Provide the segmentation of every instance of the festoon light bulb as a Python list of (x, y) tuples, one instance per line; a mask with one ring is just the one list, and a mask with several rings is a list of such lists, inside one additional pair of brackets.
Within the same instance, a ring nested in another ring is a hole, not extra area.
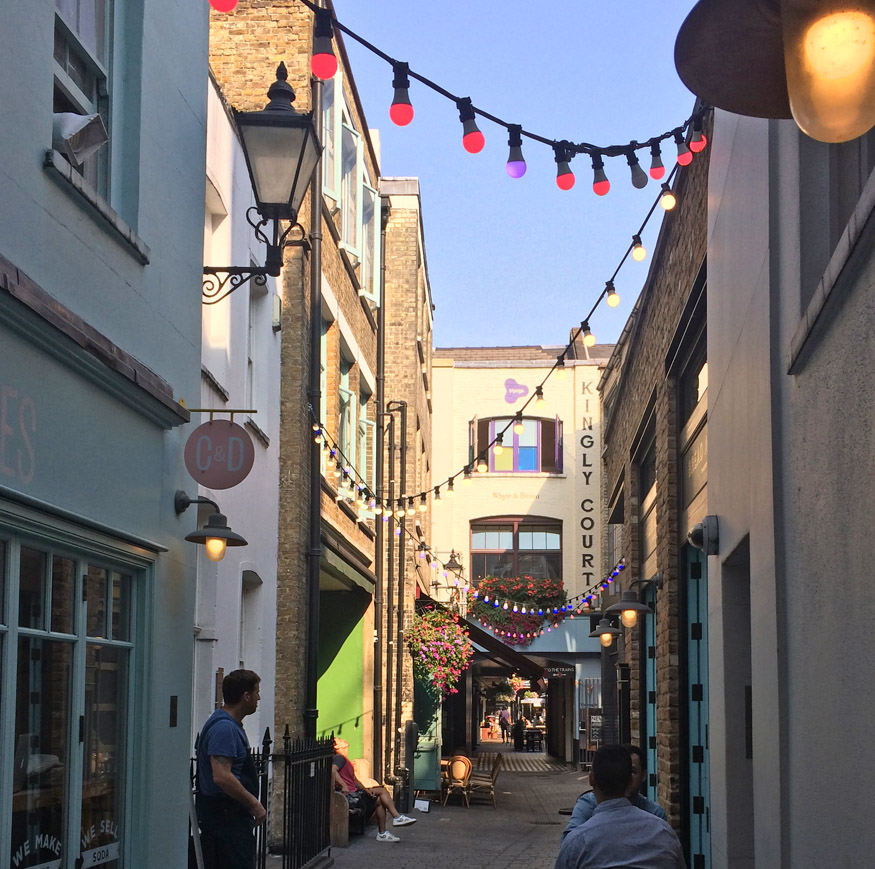
[(523, 177), (526, 172), (527, 166), (521, 150), (522, 141), (521, 134), (522, 129), (521, 125), (509, 125), (508, 130), (509, 136), (508, 141), (509, 149), (509, 155), (506, 164), (506, 171), (509, 177), (516, 179)]
[(332, 43), (333, 32), (332, 17), (329, 9), (317, 9), (315, 18), (313, 52), (311, 59), (311, 70), (316, 77), (325, 80), (332, 78), (337, 71), (338, 65)]
[(389, 110), (390, 119), (398, 126), (406, 126), (412, 122), (414, 115), (414, 110), (409, 98), (409, 65), (404, 62), (395, 62), (393, 67), (394, 73), (393, 83), (394, 93), (393, 101)]
[(457, 101), (457, 107), (459, 110), (459, 118), (463, 125), (463, 137), (462, 141), (464, 149), (472, 154), (479, 153), (483, 148), (485, 144), (485, 139), (482, 133), (476, 125), (475, 116), (475, 112), (470, 98), (463, 98)]

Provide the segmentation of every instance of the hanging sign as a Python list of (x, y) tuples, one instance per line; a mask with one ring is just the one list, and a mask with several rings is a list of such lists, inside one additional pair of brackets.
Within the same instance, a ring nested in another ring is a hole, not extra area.
[(506, 380), (504, 384), (505, 388), (505, 401), (510, 404), (514, 403), (518, 400), (527, 396), (529, 392), (529, 388), (525, 385), (519, 383), (512, 378)]
[(184, 458), (187, 470), (196, 481), (208, 488), (220, 490), (235, 487), (247, 477), (254, 463), (255, 451), (251, 438), (242, 426), (227, 420), (211, 420), (201, 425), (192, 432), (185, 445)]

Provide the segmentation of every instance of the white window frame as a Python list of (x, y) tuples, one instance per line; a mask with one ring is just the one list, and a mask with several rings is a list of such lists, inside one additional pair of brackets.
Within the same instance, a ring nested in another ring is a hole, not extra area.
[[(381, 200), (378, 191), (365, 181), (362, 191), (362, 223), (360, 231), (362, 250), (362, 267), (359, 272), (360, 284), (360, 293), (376, 306), (380, 305), (381, 242), (380, 219)], [(365, 248), (367, 244), (366, 231), (367, 225), (364, 221), (364, 197), (371, 197), (374, 205), (372, 218), (373, 230), (371, 267), (369, 271), (365, 269)]]
[[(340, 232), (341, 240), (339, 245), (348, 255), (354, 267), (359, 267), (361, 259), (361, 246), (363, 187), (362, 181), (363, 145), (361, 136), (345, 118), (341, 126), (341, 147), (339, 164), (341, 173), (340, 188)], [(355, 150), (355, 159), (350, 172), (351, 180), (347, 181), (348, 174), (343, 171), (344, 156), (343, 151), (344, 134), (351, 136)], [(347, 201), (349, 188), (355, 193), (355, 207), (351, 210)]]
[[(339, 69), (334, 77), (323, 84), (323, 101), (326, 93), (330, 93), (330, 104), (323, 106), (323, 139), (324, 149), (322, 158), (323, 178), (323, 196), (331, 200), (329, 206), (333, 214), (340, 208), (341, 169), (340, 153), (343, 94), (341, 73)], [(329, 138), (333, 158), (329, 159)]]

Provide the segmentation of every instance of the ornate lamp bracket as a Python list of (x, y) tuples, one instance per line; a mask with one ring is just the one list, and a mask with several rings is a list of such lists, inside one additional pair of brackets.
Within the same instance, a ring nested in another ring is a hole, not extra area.
[[(288, 246), (300, 246), (309, 252), (310, 243), (304, 228), (298, 222), (290, 222), (286, 228), (281, 231), (280, 218), (275, 215), (263, 217), (254, 205), (247, 210), (246, 219), (254, 231), (255, 237), (268, 247), (264, 267), (218, 267), (204, 266), (203, 271), (202, 304), (211, 305), (220, 302), (237, 289), (250, 281), (259, 286), (266, 286), (267, 278), (280, 276), (283, 262), (283, 249)], [(264, 230), (272, 222), (272, 237), (268, 237)], [(295, 237), (288, 238), (295, 231)]]

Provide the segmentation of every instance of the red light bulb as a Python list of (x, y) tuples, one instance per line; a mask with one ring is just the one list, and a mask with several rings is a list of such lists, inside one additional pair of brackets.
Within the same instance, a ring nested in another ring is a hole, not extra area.
[(239, 0), (209, 0), (211, 7), (219, 12), (231, 12), (237, 5)]
[(698, 153), (704, 150), (707, 145), (707, 138), (704, 133), (699, 133), (697, 139), (695, 133), (689, 144), (690, 150), (695, 153)]
[(314, 53), (311, 59), (311, 70), (315, 76), (323, 80), (331, 79), (337, 71), (338, 65), (337, 59), (330, 47), (330, 39), (328, 51), (322, 50), (318, 53)]
[(674, 134), (674, 138), (677, 148), (677, 163), (682, 166), (687, 166), (692, 162), (693, 154), (685, 142), (679, 129)]
[(316, 13), (314, 32), (313, 53), (311, 59), (311, 71), (317, 77), (323, 80), (331, 79), (337, 71), (338, 63), (332, 45), (333, 28), (331, 13), (326, 9), (319, 9)]
[(604, 163), (600, 154), (594, 153), (592, 156), (592, 164), (594, 172), (593, 189), (596, 195), (603, 196), (609, 192), (610, 188), (610, 182), (607, 177), (604, 170)]
[(470, 154), (479, 153), (483, 148), (485, 144), (485, 138), (476, 125), (475, 114), (470, 98), (462, 98), (457, 101), (457, 107), (459, 110), (459, 118), (463, 125), (463, 146)]
[(661, 180), (665, 175), (665, 168), (661, 156), (661, 152), (658, 143), (654, 143), (651, 147), (651, 165), (649, 169), (650, 177), (656, 180)]
[(554, 153), (557, 166), (557, 171), (556, 184), (562, 190), (568, 190), (572, 189), (575, 183), (575, 177), (569, 165), (569, 160), (574, 154), (572, 147), (566, 140), (558, 143), (554, 144)]
[(575, 183), (575, 177), (567, 163), (564, 163), (565, 168), (563, 172), (561, 164), (556, 180), (557, 186), (562, 190), (568, 190), (572, 189)]
[(412, 122), (414, 115), (414, 110), (408, 99), (407, 101), (399, 101), (397, 95), (395, 100), (391, 105), (389, 111), (390, 118), (397, 126), (406, 126)]

